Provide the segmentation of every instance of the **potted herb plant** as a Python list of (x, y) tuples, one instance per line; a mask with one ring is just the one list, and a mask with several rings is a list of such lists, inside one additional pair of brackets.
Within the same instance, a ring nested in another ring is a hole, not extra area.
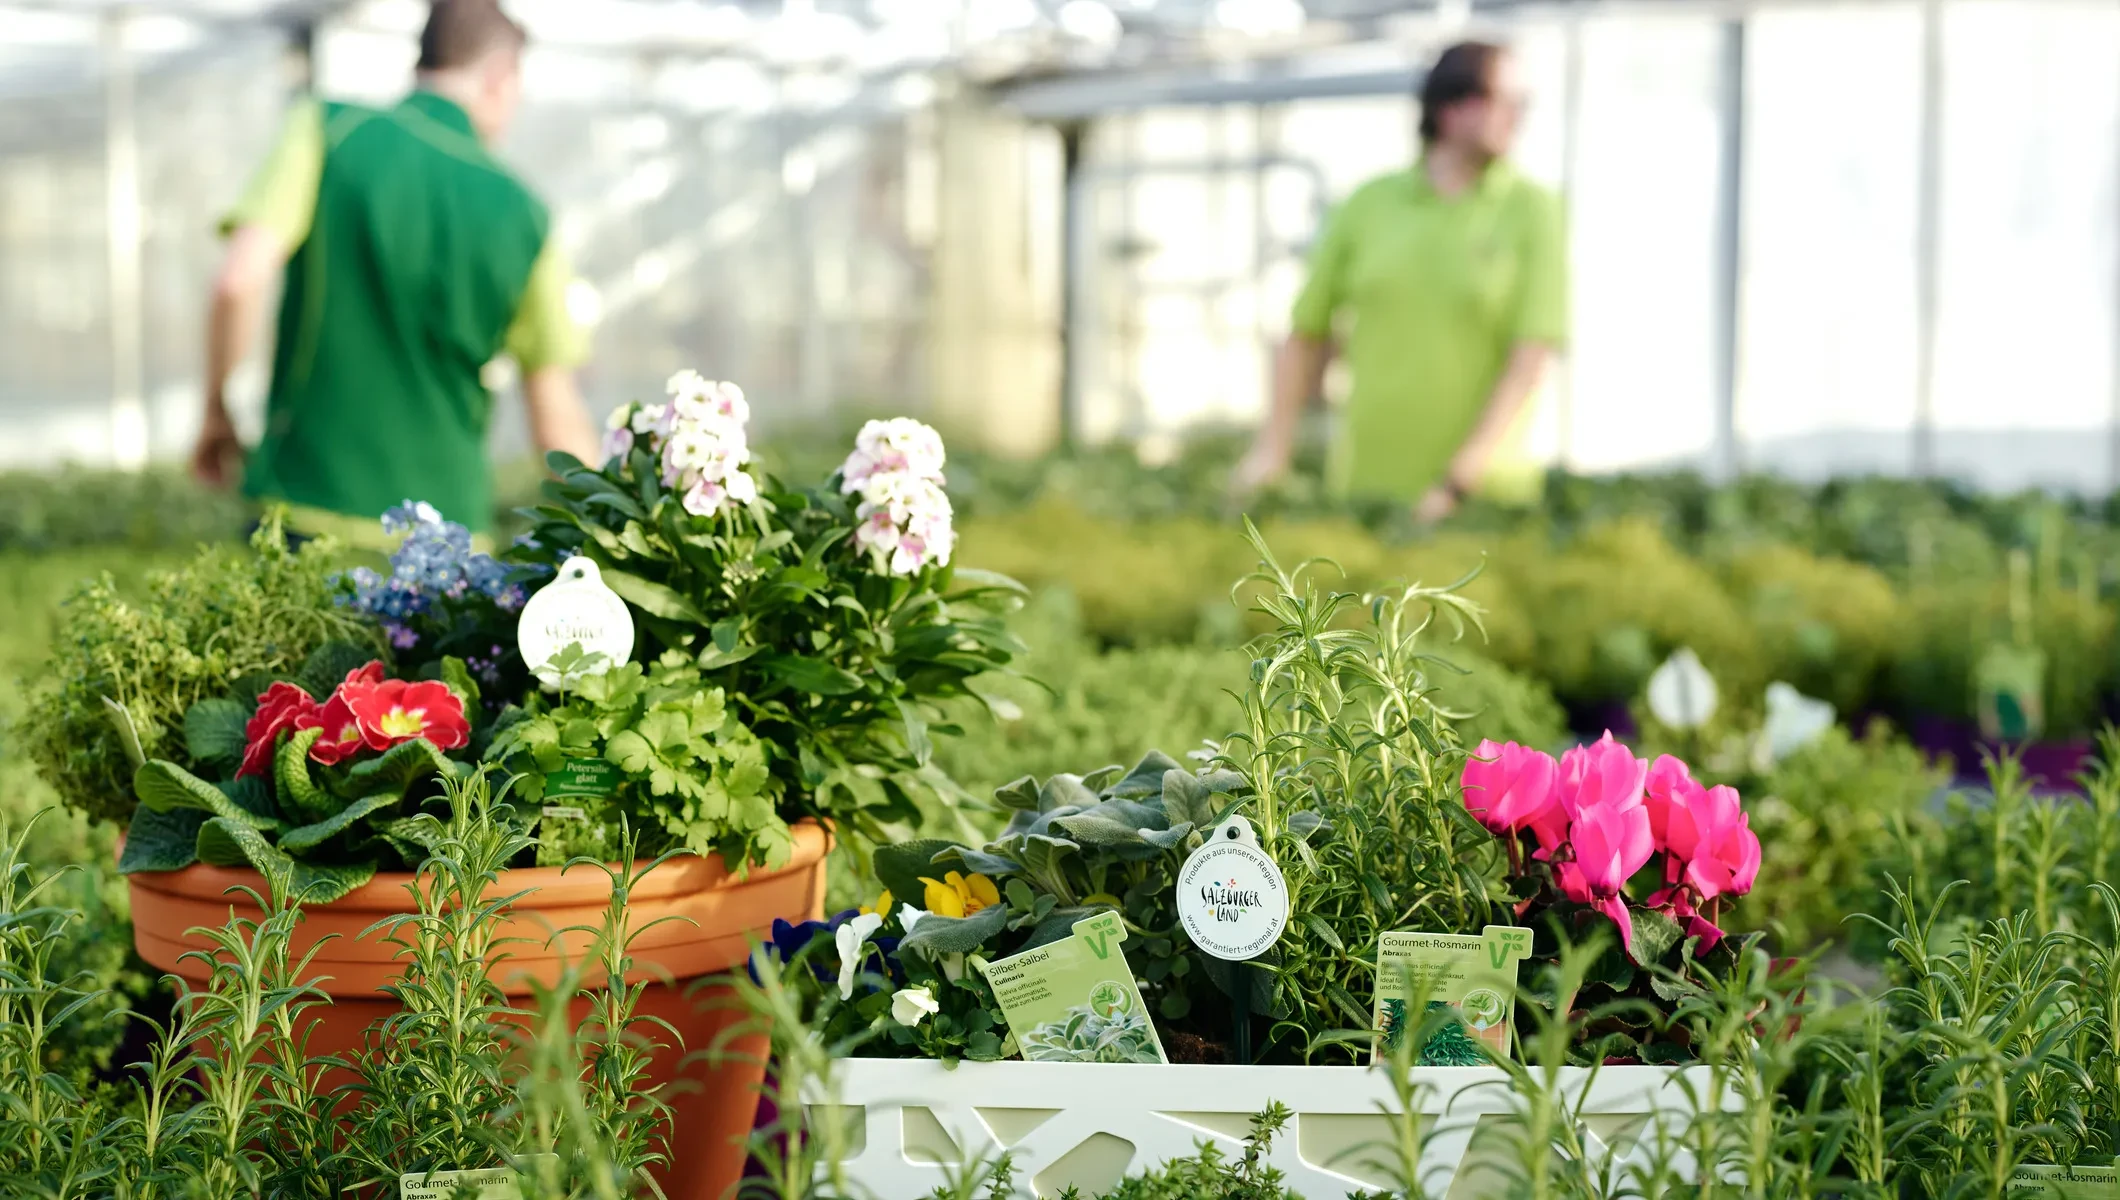
[[(1366, 624), (1348, 627), (1352, 595), (1320, 592), (1308, 571), (1282, 572), (1262, 545), (1261, 607), (1277, 628), (1255, 645), (1244, 727), (1198, 768), (1152, 754), (1133, 767), (1015, 782), (995, 795), (1008, 823), (982, 845), (920, 840), (878, 850), (876, 903), (810, 927), (777, 929), (774, 951), (809, 998), (825, 1044), (856, 1047), (835, 1069), (837, 1103), (864, 1107), (869, 1136), (846, 1176), (879, 1194), (913, 1194), (941, 1183), (951, 1164), (1003, 1151), (1042, 1188), (1103, 1186), (1120, 1172), (1187, 1156), (1202, 1136), (1235, 1140), (1245, 1116), (1276, 1100), (1294, 1109), (1307, 1150), (1286, 1149), (1274, 1163), (1306, 1194), (1340, 1194), (1379, 1182), (1318, 1146), (1380, 1107), (1435, 1115), (1416, 1174), (1431, 1195), (1478, 1162), (1467, 1154), (1479, 1115), (1509, 1111), (1508, 1085), (1537, 1042), (1570, 1118), (1645, 1113), (1675, 1137), (1710, 1094), (1665, 1021), (1650, 1021), (1754, 952), (1751, 939), (1725, 935), (1721, 910), (1750, 887), (1760, 854), (1734, 790), (1699, 786), (1676, 758), (1647, 764), (1610, 738), (1556, 760), (1520, 745), (1461, 747), (1433, 697), (1428, 628), (1478, 614), (1444, 588), (1369, 598)], [(1234, 814), (1246, 817), (1286, 880), (1287, 925), (1270, 951), (1240, 966), (1197, 949), (1177, 900), (1189, 857)], [(991, 971), (1061, 947), (1099, 913), (1117, 917), (1124, 961), (1155, 1031), (1156, 1052), (1105, 1013), (1129, 1011), (1127, 986), (1091, 992), (1087, 1013), (1024, 1037)], [(1433, 999), (1382, 952), (1392, 935), (1446, 935), (1476, 944), (1498, 927), (1530, 962), (1456, 998)], [(1057, 1112), (1020, 1132), (978, 1119), (979, 1113), (1020, 1107)], [(1402, 1091), (1366, 1066), (1378, 1055), (1399, 1056), (1414, 1086)], [(1595, 1154), (1618, 1170), (1650, 1150), (1595, 1144)], [(1111, 1137), (1130, 1144), (1131, 1162), (1092, 1162)], [(1397, 1006), (1378, 1002), (1385, 982), (1401, 983)], [(923, 1107), (934, 1121), (893, 1116)]]
[[(68, 720), (105, 713), (93, 728), (124, 761), (83, 765), (84, 781), (130, 774), (133, 804), (94, 794), (98, 812), (130, 819), (122, 863), (133, 888), (138, 949), (155, 966), (203, 979), (199, 928), (255, 908), (239, 889), (280, 894), (307, 908), (296, 947), (334, 1000), (311, 1048), (340, 1052), (394, 1002), (379, 993), (400, 968), (377, 922), (403, 911), (449, 784), (488, 763), (500, 766), (540, 834), (496, 884), (510, 902), (509, 996), (550, 984), (586, 922), (611, 902), (611, 878), (578, 862), (684, 854), (626, 896), (646, 1014), (667, 1021), (684, 1045), (657, 1058), (656, 1079), (676, 1079), (683, 1054), (719, 1047), (733, 1066), (682, 1068), (697, 1086), (673, 1096), (679, 1156), (667, 1181), (672, 1196), (717, 1196), (736, 1175), (760, 1070), (757, 1037), (729, 1040), (735, 1011), (686, 985), (736, 966), (774, 921), (820, 915), (830, 820), (863, 831), (908, 812), (920, 788), (953, 789), (927, 764), (936, 700), (964, 693), (970, 676), (1004, 667), (1016, 648), (1000, 619), (1017, 590), (1005, 580), (951, 571), (952, 534), (939, 438), (918, 423), (876, 423), (827, 485), (804, 493), (753, 479), (740, 392), (687, 373), (672, 381), (668, 403), (626, 408), (602, 473), (565, 459), (534, 534), (503, 562), (474, 552), (464, 531), (412, 501), (384, 519), (402, 539), (387, 571), (333, 572), (328, 546), (291, 548), (271, 529), (244, 562), (209, 556), (213, 572), (272, 595), (239, 611), (255, 624), (193, 636), (184, 611), (130, 612), (113, 601), (75, 616), (82, 644), (128, 637), (123, 654), (83, 655), (103, 675), (75, 681), (49, 711)], [(575, 553), (604, 556), (642, 634), (627, 664), (566, 648), (550, 662), (527, 665), (515, 651), (517, 614), (556, 564)], [(135, 682), (166, 648), (135, 624), (211, 646), (216, 638), (258, 651), (169, 671), (182, 685), (144, 693)], [(189, 599), (192, 584), (156, 593)]]

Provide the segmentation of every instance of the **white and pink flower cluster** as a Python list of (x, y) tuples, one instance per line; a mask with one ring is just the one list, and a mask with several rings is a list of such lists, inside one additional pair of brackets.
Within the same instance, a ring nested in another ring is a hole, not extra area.
[(944, 488), (945, 448), (936, 430), (910, 417), (868, 421), (857, 436), (856, 446), (841, 468), (843, 494), (857, 494), (862, 498), (856, 512), (855, 545), (869, 554), (876, 571), (902, 576), (914, 574), (930, 565), (948, 565), (954, 546), (953, 509)]
[(610, 415), (604, 447), (605, 460), (626, 457), (642, 437), (660, 460), (663, 486), (678, 491), (686, 512), (709, 518), (734, 505), (749, 504), (758, 497), (756, 482), (744, 468), (752, 459), (747, 437), (748, 406), (740, 389), (731, 383), (706, 380), (695, 371), (685, 370), (671, 377), (666, 387), (671, 400), (661, 404), (621, 406)]

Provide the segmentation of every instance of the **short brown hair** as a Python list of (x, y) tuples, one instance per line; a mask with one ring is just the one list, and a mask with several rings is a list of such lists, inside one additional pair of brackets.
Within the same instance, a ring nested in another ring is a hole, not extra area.
[(1487, 95), (1491, 87), (1495, 65), (1505, 52), (1504, 47), (1490, 42), (1468, 41), (1455, 44), (1443, 51), (1429, 71), (1420, 88), (1419, 134), (1424, 144), (1435, 142), (1441, 135), (1440, 121), (1444, 111), (1459, 103)]
[(498, 0), (433, 0), (429, 17), (421, 36), (418, 69), (422, 71), (450, 70), (472, 65), (497, 48), (520, 49), (528, 42), (525, 30), (502, 10)]

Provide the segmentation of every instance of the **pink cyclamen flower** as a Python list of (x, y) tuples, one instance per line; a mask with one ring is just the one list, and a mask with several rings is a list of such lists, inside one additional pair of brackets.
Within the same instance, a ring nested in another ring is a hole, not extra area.
[(1671, 755), (1660, 755), (1647, 770), (1643, 795), (1644, 804), (1649, 812), (1652, 834), (1660, 850), (1666, 846), (1670, 811), (1674, 804), (1682, 804), (1687, 793), (1700, 789), (1691, 776), (1687, 764)]
[(1483, 739), (1465, 766), (1461, 780), (1464, 805), (1479, 823), (1498, 837), (1508, 837), (1528, 828), (1537, 831), (1541, 846), (1559, 843), (1567, 819), (1561, 809), (1557, 790), (1559, 769), (1554, 759), (1546, 753), (1512, 742), (1505, 744)]
[(1682, 802), (1671, 807), (1665, 847), (1673, 860), (1682, 865), (1681, 878), (1704, 899), (1748, 894), (1755, 880), (1761, 861), (1761, 845), (1751, 829), (1736, 789), (1726, 786), (1702, 789), (1695, 785)]
[(1583, 808), (1571, 823), (1568, 835), (1575, 857), (1559, 880), (1564, 894), (1588, 895), (1590, 905), (1609, 917), (1619, 929), (1624, 944), (1631, 953), (1631, 922), (1622, 893), (1627, 881), (1656, 853), (1647, 810), (1637, 800), (1634, 804), (1605, 803)]
[(1712, 949), (1725, 935), (1724, 931), (1700, 914), (1692, 899), (1689, 889), (1680, 886), (1661, 889), (1649, 898), (1648, 908), (1665, 910), (1682, 925), (1683, 936), (1700, 938), (1700, 953)]
[(1633, 808), (1641, 806), (1647, 766), (1625, 746), (1615, 741), (1608, 730), (1598, 742), (1570, 749), (1560, 760), (1560, 801), (1571, 820), (1591, 808)]

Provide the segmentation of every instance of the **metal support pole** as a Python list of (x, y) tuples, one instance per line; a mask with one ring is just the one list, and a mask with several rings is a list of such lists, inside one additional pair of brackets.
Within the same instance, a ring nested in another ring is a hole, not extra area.
[(144, 399), (142, 271), (142, 225), (134, 69), (126, 42), (130, 14), (122, 8), (107, 11), (101, 28), (101, 53), (105, 82), (106, 242), (111, 371), (111, 455), (114, 466), (130, 471), (145, 467), (148, 450), (148, 425)]
[(1716, 403), (1712, 470), (1720, 479), (1734, 479), (1743, 466), (1736, 418), (1741, 330), (1745, 76), (1745, 22), (1741, 16), (1724, 21), (1722, 32), (1722, 56), (1719, 103), (1722, 151), (1717, 201), (1716, 255), (1716, 303), (1714, 341), (1716, 384)]
[(1940, 302), (1940, 273), (1944, 63), (1944, 6), (1942, 0), (1924, 0), (1921, 12), (1922, 57), (1915, 262), (1916, 326), (1915, 402), (1910, 464), (1914, 476), (1927, 477), (1937, 470), (1934, 394)]
[[(1566, 228), (1573, 231), (1572, 215), (1580, 192), (1580, 156), (1584, 45), (1584, 21), (1580, 15), (1570, 14), (1565, 30), (1564, 75), (1562, 101), (1562, 189), (1564, 210), (1571, 218)], [(1573, 356), (1563, 356), (1556, 372), (1554, 395), (1556, 415), (1557, 466), (1564, 472), (1571, 470), (1575, 398)], [(1572, 232), (1562, 253), (1571, 253)]]
[(1059, 125), (1062, 153), (1063, 189), (1061, 244), (1061, 324), (1062, 356), (1060, 442), (1063, 447), (1073, 448), (1080, 440), (1084, 389), (1090, 368), (1089, 356), (1091, 349), (1086, 318), (1091, 300), (1084, 294), (1091, 285), (1088, 257), (1091, 238), (1093, 196), (1083, 185), (1081, 173), (1087, 128), (1083, 122), (1073, 121)]

